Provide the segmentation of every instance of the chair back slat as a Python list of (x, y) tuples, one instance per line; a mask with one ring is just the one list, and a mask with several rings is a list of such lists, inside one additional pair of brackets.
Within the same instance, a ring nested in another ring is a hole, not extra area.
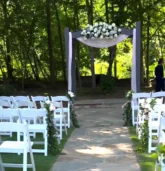
[(151, 93), (147, 93), (143, 92), (141, 93), (133, 93), (132, 95), (132, 99), (145, 98), (150, 98), (151, 97)]
[(44, 102), (47, 100), (49, 100), (49, 96), (31, 96), (31, 98), (35, 106), (35, 108), (44, 108)]
[(13, 107), (11, 103), (8, 101), (0, 100), (0, 106), (4, 108), (12, 108)]
[(64, 101), (69, 102), (70, 101), (68, 97), (66, 96), (51, 96), (51, 100), (54, 101)]
[(154, 98), (159, 97), (165, 97), (165, 91), (160, 91), (162, 92), (152, 92), (152, 95), (150, 95)]
[(13, 123), (9, 122), (11, 123), (5, 122), (0, 122), (0, 132), (10, 132), (8, 131), (17, 132), (27, 132), (28, 128), (27, 130), (27, 124), (25, 123), (26, 124), (17, 123)]

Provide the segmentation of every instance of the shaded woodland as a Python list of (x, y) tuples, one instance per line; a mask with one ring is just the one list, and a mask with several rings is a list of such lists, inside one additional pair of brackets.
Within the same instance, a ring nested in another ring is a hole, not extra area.
[[(38, 87), (48, 86), (57, 88), (61, 82), (67, 90), (67, 80), (64, 37), (64, 28), (68, 27), (73, 31), (86, 27), (87, 23), (92, 24), (96, 22), (103, 21), (109, 23), (116, 23), (117, 26), (124, 27), (133, 28), (138, 20), (142, 22), (142, 47), (141, 58), (142, 62), (141, 69), (141, 83), (144, 84), (144, 83), (148, 84), (151, 78), (153, 78), (153, 70), (156, 64), (157, 59), (164, 56), (165, 48), (164, 43), (165, 21), (164, 17), (165, 13), (165, 1), (161, 0), (99, 0), (38, 0), (0, 0), (0, 76), (2, 85), (6, 84), (13, 85), (17, 85), (20, 89), (24, 90), (28, 85), (34, 87), (40, 86)], [(130, 78), (131, 70), (132, 40), (129, 39), (124, 42), (108, 49), (92, 49), (77, 42), (75, 51), (76, 57), (76, 62), (77, 84), (79, 88), (85, 86), (84, 80), (86, 75), (87, 80), (93, 80), (94, 83), (87, 86), (91, 86), (96, 83), (102, 84), (103, 88), (109, 87), (113, 87), (115, 79), (121, 79)], [(97, 72), (94, 68), (93, 61), (99, 61), (100, 65), (106, 63), (106, 70), (104, 65), (101, 67), (105, 72)], [(94, 80), (90, 78), (92, 74)]]

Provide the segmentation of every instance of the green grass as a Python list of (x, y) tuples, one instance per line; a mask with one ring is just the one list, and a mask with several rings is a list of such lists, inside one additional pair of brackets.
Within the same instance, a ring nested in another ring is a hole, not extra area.
[(136, 153), (137, 158), (141, 168), (141, 171), (155, 171), (155, 162), (156, 160), (154, 152), (153, 154), (149, 154), (146, 152), (148, 151), (143, 149), (141, 144), (137, 136), (135, 127), (129, 127), (129, 129), (131, 137), (133, 143), (134, 149)]
[[(34, 154), (35, 165), (36, 167), (36, 171), (50, 171), (50, 170), (60, 154), (65, 144), (72, 133), (74, 129), (74, 127), (70, 127), (72, 128), (68, 129), (68, 135), (65, 135), (65, 132), (63, 138), (61, 141), (60, 146), (59, 144), (60, 153), (56, 155), (52, 155), (44, 156), (44, 154), (43, 153), (39, 154)], [(23, 159), (23, 155), (11, 154), (3, 154), (2, 157), (3, 162), (10, 163), (18, 163), (22, 164)], [(6, 171), (20, 171), (23, 169), (21, 168), (6, 168)], [(36, 141), (39, 141), (42, 137), (42, 135), (37, 135)], [(14, 137), (13, 135), (12, 139), (16, 139), (16, 135), (14, 133)], [(38, 148), (36, 147), (40, 146), (41, 149), (42, 147), (41, 145), (36, 145), (33, 147)], [(31, 140), (32, 141), (33, 141), (32, 137)], [(7, 138), (6, 136), (5, 139)], [(32, 169), (27, 169), (30, 170)], [(3, 139), (4, 141), (4, 138)]]

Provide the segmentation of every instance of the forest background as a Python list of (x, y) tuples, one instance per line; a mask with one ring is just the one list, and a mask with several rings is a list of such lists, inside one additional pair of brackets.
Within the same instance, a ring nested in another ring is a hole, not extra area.
[[(11, 91), (11, 86), (19, 88), (23, 90), (28, 86), (35, 87), (51, 86), (56, 88), (60, 87), (59, 82), (64, 83), (64, 86), (67, 90), (67, 81), (65, 49), (64, 28), (69, 27), (71, 31), (75, 31), (84, 28), (89, 24), (93, 24), (96, 22), (117, 23), (115, 24), (120, 27), (134, 28), (137, 21), (141, 21), (142, 26), (141, 77), (141, 84), (148, 84), (154, 76), (154, 67), (156, 66), (158, 58), (164, 57), (165, 49), (164, 41), (165, 25), (165, 0), (78, 0), (0, 0), (0, 67), (1, 91), (8, 86)], [(92, 81), (90, 87), (95, 89), (99, 83), (105, 91), (109, 91), (114, 85), (115, 80), (126, 79), (130, 79), (131, 75), (132, 47), (132, 39), (128, 39), (114, 47), (102, 49), (90, 48), (78, 42), (75, 45), (76, 67), (77, 84), (79, 88), (85, 86), (85, 77)]]

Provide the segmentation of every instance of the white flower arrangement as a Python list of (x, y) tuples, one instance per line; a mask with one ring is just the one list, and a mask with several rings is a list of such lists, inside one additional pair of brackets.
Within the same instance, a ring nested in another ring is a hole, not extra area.
[(68, 95), (72, 98), (74, 97), (74, 93), (70, 91), (68, 91)]
[(45, 103), (48, 107), (51, 112), (54, 111), (55, 111), (55, 106), (54, 106), (52, 101), (48, 100), (46, 100)]
[(86, 29), (83, 29), (83, 31), (81, 33), (82, 36), (87, 39), (92, 38), (92, 39), (97, 38), (103, 39), (104, 38), (108, 38), (110, 39), (117, 38), (119, 34), (120, 35), (122, 30), (121, 29), (117, 27), (115, 23), (109, 24), (108, 24), (104, 22), (97, 22), (99, 23), (95, 23), (92, 27), (92, 25), (88, 24)]

